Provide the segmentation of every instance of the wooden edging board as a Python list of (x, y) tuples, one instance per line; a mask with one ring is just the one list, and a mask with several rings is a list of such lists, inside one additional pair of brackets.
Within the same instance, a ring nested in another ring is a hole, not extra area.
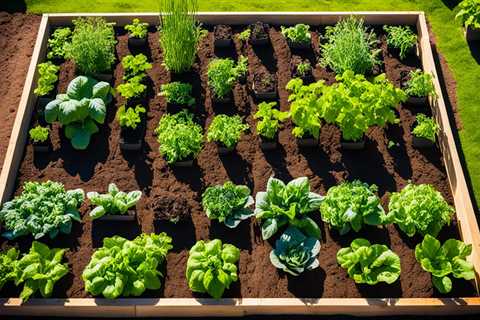
[[(438, 298), (387, 298), (243, 298), (227, 299), (153, 298), (135, 298), (111, 300), (100, 298), (32, 299), (23, 305), (19, 298), (0, 299), (0, 315), (20, 315), (82, 317), (129, 317), (188, 316), (241, 316), (257, 314), (347, 314), (362, 316), (409, 314), (424, 315), (437, 315), (468, 313), (480, 313), (480, 297)], [(473, 245), (473, 252), (470, 258), (475, 267), (477, 288), (480, 278), (480, 234), (473, 207), (454, 139), (433, 58), (425, 16), (423, 12), (217, 12), (202, 12), (197, 15), (199, 21), (209, 24), (223, 23), (230, 24), (246, 24), (259, 21), (275, 24), (287, 24), (304, 23), (312, 25), (333, 24), (342, 18), (352, 15), (362, 17), (367, 24), (400, 24), (415, 25), (418, 32), (420, 55), (424, 70), (433, 74), (437, 98), (431, 100), (433, 113), (441, 128), (439, 140), (452, 193), (461, 236), (464, 241)], [(0, 200), (2, 204), (11, 198), (16, 182), (16, 176), (25, 149), (28, 128), (36, 100), (33, 90), (38, 76), (35, 65), (44, 60), (50, 28), (55, 26), (71, 24), (72, 19), (81, 16), (102, 16), (120, 26), (127, 24), (134, 18), (138, 17), (152, 24), (158, 24), (158, 13), (101, 13), (99, 14), (57, 14), (43, 15), (31, 61), (0, 178)]]

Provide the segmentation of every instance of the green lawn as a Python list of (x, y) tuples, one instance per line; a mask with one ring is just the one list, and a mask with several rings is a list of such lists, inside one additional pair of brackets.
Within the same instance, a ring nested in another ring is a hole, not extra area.
[[(439, 50), (446, 58), (457, 82), (457, 94), (459, 110), (464, 129), (460, 132), (460, 137), (469, 172), (476, 198), (480, 200), (480, 146), (475, 145), (480, 139), (480, 130), (476, 129), (476, 124), (480, 123), (480, 112), (474, 110), (480, 106), (480, 95), (475, 94), (480, 72), (480, 67), (472, 56), (463, 35), (461, 27), (454, 19), (456, 8), (452, 7), (456, 0), (325, 0), (242, 0), (238, 1), (226, 0), (199, 0), (201, 11), (315, 11), (356, 11), (379, 10), (418, 10), (425, 11), (431, 24), (438, 41), (437, 45)], [(26, 0), (28, 12), (38, 13), (51, 12), (118, 12), (127, 11), (154, 12), (158, 11), (158, 0), (143, 0), (139, 1), (125, 0), (100, 0), (90, 1), (68, 0)]]

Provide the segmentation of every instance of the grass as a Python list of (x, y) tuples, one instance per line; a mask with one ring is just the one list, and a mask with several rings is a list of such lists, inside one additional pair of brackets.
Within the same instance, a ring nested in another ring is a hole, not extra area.
[[(480, 121), (480, 113), (476, 109), (480, 104), (480, 95), (477, 95), (478, 76), (480, 72), (480, 66), (472, 55), (463, 35), (462, 29), (459, 23), (454, 20), (457, 0), (322, 0), (244, 0), (240, 1), (222, 0), (199, 0), (199, 11), (353, 11), (388, 10), (396, 11), (407, 10), (418, 10), (425, 11), (437, 39), (437, 48), (445, 57), (457, 83), (457, 101), (463, 127), (459, 134), (474, 192), (476, 199), (480, 200), (480, 145), (476, 144), (480, 141), (480, 130), (477, 130), (477, 125)], [(67, 0), (27, 0), (27, 10), (32, 13), (55, 12), (135, 12), (158, 12), (158, 0), (144, 0), (140, 1), (122, 0), (96, 0), (94, 5), (89, 1)]]

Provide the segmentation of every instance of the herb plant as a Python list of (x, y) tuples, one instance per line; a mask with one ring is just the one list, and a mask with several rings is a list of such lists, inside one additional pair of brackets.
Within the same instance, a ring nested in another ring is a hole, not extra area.
[(255, 208), (255, 217), (261, 221), (262, 238), (265, 240), (271, 238), (283, 225), (293, 225), (309, 236), (320, 238), (320, 230), (317, 224), (310, 218), (306, 215), (319, 209), (323, 197), (310, 191), (310, 185), (307, 177), (302, 177), (292, 180), (287, 184), (276, 178), (270, 177), (267, 184), (267, 191), (256, 193)]
[(388, 33), (386, 37), (388, 46), (399, 50), (399, 55), (401, 59), (404, 59), (411, 50), (413, 49), (417, 42), (417, 35), (413, 32), (409, 26), (384, 26), (384, 30)]
[(247, 42), (250, 37), (251, 33), (251, 29), (250, 28), (246, 28), (246, 29), (242, 31), (242, 32), (237, 35), (238, 39), (242, 41), (243, 42)]
[(317, 258), (321, 246), (319, 240), (314, 237), (306, 237), (301, 231), (294, 227), (288, 227), (276, 242), (275, 249), (270, 252), (270, 262), (276, 267), (294, 276), (297, 276), (306, 270), (311, 270), (316, 268), (319, 266), (319, 262)]
[(434, 286), (439, 292), (444, 294), (450, 292), (452, 288), (452, 281), (448, 275), (452, 275), (455, 278), (469, 280), (475, 279), (475, 274), (473, 264), (465, 259), (472, 253), (472, 244), (468, 245), (461, 241), (454, 239), (449, 239), (445, 241), (443, 245), (435, 238), (427, 234), (421, 243), (416, 246), (415, 251), (415, 256), (417, 260), (421, 265), (424, 270), (432, 274), (432, 282)]
[(356, 180), (351, 182), (344, 182), (339, 185), (331, 187), (328, 191), (320, 207), (323, 221), (330, 224), (333, 228), (337, 229), (342, 236), (347, 233), (352, 229), (356, 232), (360, 231), (364, 224), (371, 225), (379, 225), (383, 223), (386, 216), (384, 210), (380, 204), (380, 200), (376, 194), (377, 190), (376, 185), (369, 185), (360, 181)]
[(152, 64), (148, 62), (147, 57), (141, 53), (136, 55), (128, 55), (123, 58), (121, 62), (124, 69), (124, 73), (123, 80), (129, 80), (136, 77), (145, 75), (145, 72), (152, 68)]
[(423, 236), (428, 234), (436, 237), (445, 224), (449, 225), (453, 214), (454, 210), (444, 199), (440, 193), (432, 185), (426, 184), (415, 185), (410, 183), (399, 192), (392, 193), (390, 197), (389, 208), (389, 212), (386, 219), (390, 222), (396, 223), (401, 230), (411, 237), (418, 233)]
[(146, 37), (147, 33), (148, 23), (141, 22), (138, 18), (134, 18), (131, 24), (129, 24), (125, 25), (124, 29), (128, 32), (131, 37), (142, 39)]
[(311, 39), (311, 35), (309, 31), (310, 26), (303, 24), (295, 24), (297, 25), (291, 27), (287, 27), (281, 26), (281, 33), (289, 40), (294, 43), (309, 43)]
[(139, 123), (141, 123), (141, 114), (146, 113), (146, 109), (141, 105), (139, 104), (134, 107), (127, 107), (124, 105), (120, 106), (117, 112), (116, 117), (121, 127), (126, 128), (136, 129)]
[(65, 44), (70, 42), (71, 37), (72, 33), (69, 27), (63, 28), (57, 28), (53, 33), (48, 40), (48, 48), (47, 59), (63, 59), (65, 56)]
[(478, 0), (463, 0), (458, 5), (460, 9), (457, 14), (455, 18), (460, 20), (464, 27), (469, 27), (473, 29), (480, 29), (480, 6)]
[(414, 136), (424, 138), (434, 142), (436, 141), (436, 137), (439, 129), (438, 125), (433, 118), (425, 116), (427, 115), (420, 113), (416, 115), (417, 126), (416, 124), (415, 128), (411, 131)]
[(296, 68), (298, 75), (301, 75), (299, 76), (304, 77), (312, 68), (311, 64), (308, 62), (301, 62), (303, 63), (299, 63)]
[(193, 292), (206, 293), (216, 299), (221, 298), (225, 290), (230, 288), (231, 283), (238, 281), (237, 268), (236, 264), (240, 257), (240, 250), (233, 245), (229, 244), (223, 244), (218, 238), (207, 242), (200, 240), (190, 249), (187, 263), (186, 276), (189, 287)]
[(119, 190), (115, 183), (110, 183), (108, 187), (108, 193), (104, 194), (100, 194), (97, 192), (88, 192), (87, 197), (93, 205), (97, 205), (88, 215), (93, 219), (97, 219), (107, 214), (110, 215), (122, 215), (127, 213), (128, 209), (135, 206), (142, 196), (142, 192), (138, 190), (129, 192), (127, 193)]
[(254, 119), (261, 119), (257, 124), (257, 131), (259, 135), (268, 139), (273, 139), (277, 133), (280, 126), (280, 123), (286, 121), (290, 116), (289, 112), (283, 112), (275, 108), (277, 102), (263, 102), (258, 105), (258, 111), (254, 114)]
[(49, 133), (49, 128), (47, 127), (43, 127), (39, 125), (37, 125), (37, 126), (29, 130), (29, 135), (31, 140), (35, 143), (40, 143), (44, 142), (48, 139)]
[(72, 59), (80, 72), (87, 75), (92, 75), (98, 73), (110, 71), (115, 58), (115, 47), (116, 43), (113, 26), (100, 17), (89, 17), (87, 18), (79, 18), (72, 21), (75, 27), (72, 36), (71, 42), (65, 44), (66, 58)]
[(192, 88), (191, 84), (179, 82), (173, 82), (161, 85), (161, 90), (159, 94), (160, 95), (165, 97), (167, 102), (172, 104), (185, 105), (191, 106), (195, 104), (195, 100), (192, 96)]
[(56, 99), (47, 104), (45, 108), (45, 119), (49, 124), (57, 121), (64, 126), (66, 137), (71, 140), (73, 148), (80, 150), (85, 150), (88, 146), (90, 141), (91, 135), (99, 131), (96, 123), (103, 124), (106, 116), (106, 105), (110, 102), (112, 89), (107, 82), (98, 82), (90, 77), (80, 76), (71, 81), (68, 86), (66, 94), (58, 94)]
[(219, 115), (215, 116), (208, 129), (207, 136), (208, 143), (209, 142), (213, 141), (221, 143), (228, 148), (233, 148), (237, 144), (240, 139), (243, 132), (245, 131), (250, 127), (248, 125), (243, 123), (241, 117), (237, 115), (233, 116), (229, 116), (222, 114)]
[(147, 87), (146, 85), (142, 83), (143, 77), (143, 75), (138, 75), (136, 76), (121, 84), (120, 84), (116, 87), (116, 91), (123, 97), (128, 100), (134, 98), (139, 98), (145, 91)]
[(90, 261), (82, 273), (82, 278), (85, 283), (85, 290), (94, 296), (102, 295), (108, 299), (114, 299), (120, 296), (126, 297), (131, 296), (139, 296), (147, 290), (157, 290), (161, 288), (161, 279), (163, 276), (159, 269), (164, 263), (168, 252), (172, 247), (171, 243), (172, 239), (165, 233), (158, 234), (142, 234), (133, 240), (128, 240), (119, 236), (115, 236), (110, 238), (104, 238), (102, 247), (95, 251)]
[(13, 280), (15, 276), (14, 269), (14, 264), (18, 258), (20, 252), (15, 248), (10, 248), (7, 252), (0, 252), (0, 292), (7, 281), (8, 282)]
[(380, 282), (385, 282), (388, 284), (392, 284), (399, 278), (401, 271), (400, 257), (390, 250), (386, 245), (376, 244), (371, 245), (369, 241), (361, 238), (357, 238), (351, 242), (350, 247), (340, 249), (337, 253), (337, 261), (343, 268), (347, 270), (349, 277), (359, 284), (363, 284), (374, 285)]
[(436, 96), (435, 89), (433, 82), (433, 76), (429, 73), (425, 73), (420, 70), (410, 71), (408, 82), (407, 80), (406, 86), (405, 93), (410, 96), (417, 97)]
[(223, 59), (213, 59), (209, 64), (207, 73), (209, 85), (212, 89), (215, 96), (221, 98), (226, 97), (232, 90), (234, 84), (238, 79), (238, 78), (246, 73), (247, 69), (247, 59), (241, 55), (238, 65), (236, 67), (233, 60), (229, 58)]
[(60, 68), (49, 61), (42, 63), (38, 64), (37, 68), (38, 70), (39, 76), (37, 84), (37, 88), (34, 91), (35, 94), (39, 96), (44, 96), (50, 93), (54, 89), (54, 85), (58, 79), (58, 75), (57, 74)]
[(223, 223), (230, 228), (234, 228), (238, 226), (241, 221), (250, 217), (255, 213), (249, 208), (254, 202), (253, 198), (250, 194), (250, 191), (248, 187), (243, 185), (236, 185), (229, 181), (228, 181), (221, 185), (208, 187), (202, 195), (202, 205), (208, 218), (212, 220), (217, 220)]
[(319, 63), (324, 67), (329, 67), (338, 74), (343, 74), (345, 71), (350, 70), (357, 74), (364, 74), (371, 71), (375, 65), (380, 63), (378, 56), (380, 50), (373, 48), (376, 44), (376, 35), (372, 32), (368, 32), (362, 19), (358, 19), (354, 17), (341, 20), (334, 26), (326, 27), (326, 42), (321, 45), (321, 51), (322, 57)]
[(195, 158), (201, 150), (203, 143), (203, 139), (202, 128), (192, 120), (194, 115), (184, 110), (176, 114), (166, 114), (161, 118), (158, 126), (155, 131), (157, 135), (157, 139), (160, 145), (159, 149), (161, 154), (165, 157), (168, 163), (173, 163), (184, 160)]
[(161, 25), (159, 40), (164, 56), (164, 63), (168, 70), (175, 73), (179, 73), (187, 71), (190, 69), (195, 59), (197, 49), (197, 45), (202, 35), (201, 27), (195, 19), (195, 15), (198, 7), (197, 0), (160, 0), (161, 16), (160, 15)]

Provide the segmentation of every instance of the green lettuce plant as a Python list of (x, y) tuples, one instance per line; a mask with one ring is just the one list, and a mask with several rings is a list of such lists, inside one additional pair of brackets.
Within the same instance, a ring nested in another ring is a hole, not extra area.
[(410, 96), (417, 97), (436, 96), (435, 88), (433, 82), (433, 76), (429, 73), (425, 73), (418, 69), (414, 71), (410, 71), (409, 75), (409, 79), (406, 84), (405, 93)]
[(146, 109), (141, 105), (139, 104), (134, 107), (127, 107), (124, 105), (120, 106), (116, 113), (116, 117), (119, 123), (122, 128), (127, 128), (136, 129), (139, 123), (141, 123), (141, 115), (146, 113)]
[(438, 133), (439, 129), (438, 125), (432, 117), (428, 117), (424, 114), (421, 113), (416, 115), (417, 125), (413, 128), (412, 133), (414, 136), (424, 138), (434, 142), (436, 141), (436, 137)]
[(134, 98), (138, 98), (144, 93), (147, 88), (148, 87), (144, 84), (142, 82), (144, 76), (142, 75), (138, 75), (121, 84), (120, 84), (116, 87), (116, 91), (123, 97), (128, 100)]
[(96, 123), (103, 124), (106, 116), (106, 106), (111, 100), (111, 86), (106, 82), (98, 82), (94, 79), (83, 76), (79, 76), (71, 81), (68, 86), (66, 94), (57, 94), (57, 98), (46, 105), (45, 110), (45, 119), (49, 124), (58, 121), (65, 129), (65, 136), (70, 140), (74, 149), (83, 150), (88, 147), (90, 141), (91, 135), (99, 131)]
[(388, 284), (392, 284), (399, 278), (401, 271), (400, 257), (393, 252), (385, 245), (375, 244), (371, 245), (369, 241), (361, 238), (357, 238), (351, 242), (350, 247), (342, 248), (337, 252), (337, 261), (343, 268), (347, 270), (349, 277), (359, 284), (363, 284), (374, 285), (380, 282), (385, 282)]
[(35, 94), (39, 96), (44, 96), (50, 93), (54, 89), (54, 85), (58, 79), (58, 75), (57, 74), (60, 68), (49, 61), (42, 63), (38, 64), (37, 69), (38, 69), (39, 77), (37, 83), (37, 87), (34, 91)]
[(249, 40), (251, 33), (251, 29), (249, 28), (247, 28), (241, 32), (237, 35), (238, 39), (242, 41), (243, 42), (247, 42)]
[(161, 154), (165, 157), (168, 163), (174, 163), (178, 161), (186, 160), (194, 158), (198, 155), (202, 148), (203, 144), (203, 135), (201, 126), (200, 126), (193, 121), (193, 116), (194, 115), (185, 110), (184, 110), (176, 114), (166, 114), (161, 118), (158, 126), (155, 131), (157, 135), (157, 139), (160, 145), (159, 149)]
[(237, 268), (236, 264), (240, 257), (240, 250), (233, 245), (229, 244), (223, 244), (219, 238), (206, 242), (202, 240), (198, 241), (190, 250), (187, 262), (186, 276), (189, 287), (193, 292), (206, 293), (216, 299), (221, 298), (225, 290), (230, 288), (231, 283), (238, 281)]
[(309, 236), (320, 238), (320, 230), (318, 226), (312, 219), (308, 217), (308, 214), (318, 210), (322, 201), (323, 197), (310, 191), (310, 185), (307, 177), (302, 177), (292, 180), (287, 184), (276, 178), (270, 177), (267, 183), (267, 188), (265, 192), (257, 192), (255, 202), (255, 216), (261, 223), (262, 238), (265, 240), (271, 237), (283, 226), (288, 225), (296, 227)]
[(415, 185), (410, 183), (399, 192), (392, 193), (390, 197), (389, 208), (389, 212), (386, 219), (391, 223), (396, 223), (401, 230), (411, 237), (418, 233), (423, 236), (428, 234), (434, 237), (436, 237), (445, 224), (449, 225), (453, 214), (454, 210), (444, 199), (440, 193), (432, 185), (426, 184)]
[(281, 26), (281, 33), (288, 39), (292, 42), (295, 43), (309, 43), (311, 39), (311, 35), (309, 31), (309, 26), (305, 24), (295, 24), (297, 25), (291, 27), (287, 27)]
[(142, 192), (138, 190), (132, 191), (127, 193), (119, 190), (115, 183), (110, 183), (108, 187), (108, 193), (104, 194), (100, 194), (97, 192), (88, 192), (87, 197), (92, 204), (96, 206), (88, 215), (93, 219), (97, 219), (105, 215), (122, 215), (126, 214), (129, 209), (135, 206), (142, 196)]
[(277, 133), (280, 126), (280, 123), (285, 121), (289, 118), (290, 114), (289, 112), (283, 112), (275, 108), (277, 102), (261, 102), (258, 106), (258, 111), (254, 115), (254, 119), (262, 119), (257, 122), (257, 133), (262, 136), (268, 139), (273, 139)]
[(4, 285), (8, 282), (14, 280), (15, 276), (14, 269), (14, 265), (17, 260), (19, 256), (19, 251), (15, 248), (11, 248), (5, 252), (0, 252), (0, 292)]
[(102, 295), (108, 299), (114, 299), (120, 296), (126, 297), (131, 296), (139, 296), (147, 290), (157, 290), (161, 288), (161, 279), (163, 276), (159, 269), (165, 263), (167, 254), (172, 247), (171, 243), (172, 239), (165, 233), (158, 234), (142, 234), (131, 241), (119, 236), (115, 236), (110, 238), (104, 238), (103, 242), (103, 246), (94, 252), (90, 261), (83, 271), (82, 278), (85, 283), (85, 290), (94, 296)]
[(216, 97), (223, 98), (227, 96), (232, 90), (234, 85), (238, 78), (246, 73), (247, 69), (247, 59), (242, 56), (236, 66), (235, 62), (229, 58), (224, 59), (216, 58), (209, 62), (207, 74), (209, 86), (212, 88), (213, 92)]
[(475, 274), (473, 264), (465, 259), (472, 253), (472, 244), (468, 245), (461, 241), (454, 239), (449, 239), (445, 241), (443, 245), (435, 238), (427, 234), (421, 243), (416, 246), (415, 251), (415, 256), (417, 260), (421, 265), (424, 270), (432, 274), (432, 282), (435, 288), (440, 292), (445, 294), (451, 291), (452, 287), (452, 281), (449, 275), (453, 275), (454, 278), (460, 279), (471, 280), (475, 279)]
[(161, 90), (159, 94), (160, 96), (164, 96), (167, 102), (172, 104), (185, 105), (191, 106), (195, 104), (195, 100), (192, 96), (192, 85), (188, 83), (176, 82), (173, 82), (161, 85)]
[(57, 28), (53, 33), (48, 40), (48, 48), (47, 59), (51, 60), (52, 59), (63, 59), (65, 56), (65, 44), (70, 42), (72, 33), (70, 27), (66, 27), (62, 28)]
[(253, 216), (253, 211), (249, 207), (254, 204), (254, 200), (252, 196), (250, 196), (250, 191), (248, 187), (243, 185), (236, 185), (229, 181), (227, 181), (223, 185), (212, 186), (208, 187), (202, 195), (202, 205), (208, 218), (212, 220), (217, 220), (230, 228), (234, 228), (238, 226), (241, 221)]
[(296, 67), (297, 73), (297, 74), (302, 77), (303, 77), (308, 74), (306, 73), (310, 71), (311, 71), (312, 67), (310, 63), (310, 62), (307, 61), (299, 63)]
[(0, 222), (2, 223), (4, 231), (2, 235), (9, 240), (31, 234), (36, 240), (47, 235), (52, 239), (56, 237), (59, 233), (70, 234), (73, 220), (80, 222), (81, 218), (78, 210), (84, 199), (84, 192), (80, 189), (66, 191), (62, 183), (47, 181), (45, 182), (25, 182), (22, 193), (10, 201), (4, 203), (0, 211)]
[(136, 55), (127, 55), (122, 59), (121, 63), (124, 69), (124, 74), (123, 79), (128, 80), (134, 78), (138, 76), (142, 76), (142, 79), (146, 72), (152, 68), (152, 64), (148, 62), (147, 57), (141, 53)]
[(458, 7), (460, 8), (455, 18), (461, 21), (462, 25), (466, 28), (469, 27), (473, 29), (480, 29), (480, 5), (478, 0), (464, 0), (459, 3)]
[(401, 59), (404, 59), (411, 50), (413, 49), (417, 42), (417, 35), (413, 32), (409, 26), (384, 26), (383, 28), (387, 33), (386, 37), (388, 46), (399, 50), (399, 55)]
[(276, 267), (294, 276), (297, 276), (306, 270), (311, 270), (316, 268), (320, 265), (317, 256), (320, 251), (320, 242), (317, 238), (305, 236), (301, 231), (294, 227), (288, 227), (276, 242), (275, 247), (270, 253), (270, 262)]
[(142, 39), (146, 37), (149, 24), (144, 22), (141, 22), (139, 18), (134, 18), (131, 24), (129, 24), (125, 25), (124, 29), (128, 32), (131, 37)]
[(29, 135), (31, 140), (35, 143), (39, 143), (47, 141), (47, 140), (49, 136), (49, 128), (47, 127), (43, 127), (39, 125), (37, 125), (37, 126), (29, 130)]
[(328, 191), (321, 204), (320, 209), (323, 221), (330, 224), (334, 228), (338, 230), (341, 235), (348, 233), (352, 229), (356, 232), (360, 231), (363, 225), (379, 225), (383, 223), (386, 217), (385, 212), (376, 193), (378, 189), (375, 185), (370, 185), (357, 180), (350, 182), (344, 182), (339, 185), (331, 187)]
[(208, 129), (207, 136), (208, 143), (209, 142), (213, 141), (222, 143), (225, 147), (229, 148), (233, 148), (238, 142), (243, 132), (245, 132), (249, 127), (248, 125), (243, 123), (241, 117), (237, 115), (233, 116), (229, 116), (222, 114), (219, 115), (215, 116)]

